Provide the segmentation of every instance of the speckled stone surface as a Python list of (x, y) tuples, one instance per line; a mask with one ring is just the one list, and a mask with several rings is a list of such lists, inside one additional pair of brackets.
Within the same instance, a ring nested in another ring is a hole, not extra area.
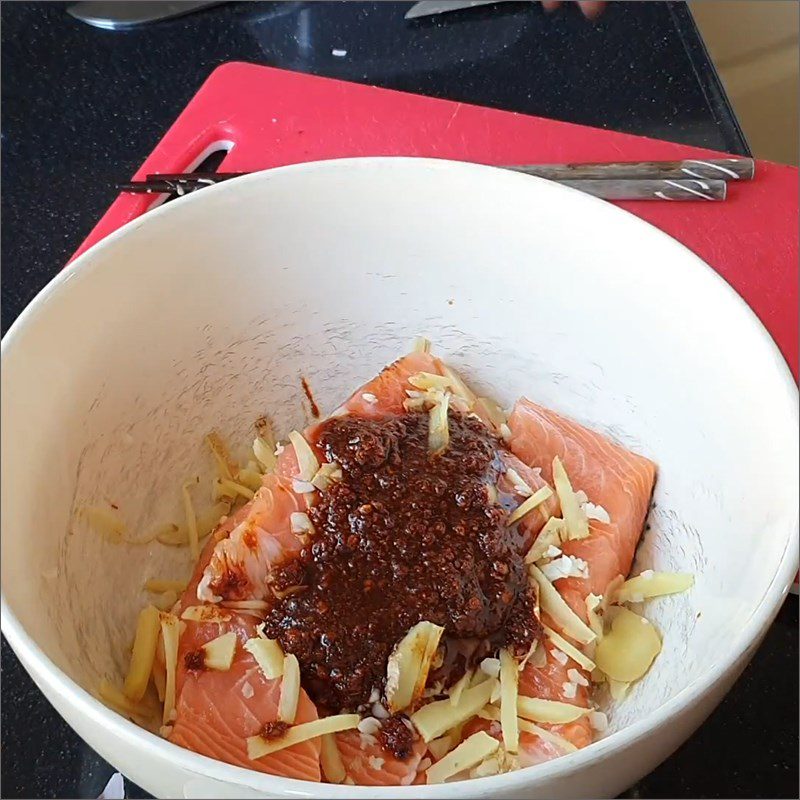
[[(114, 198), (113, 182), (129, 177), (214, 67), (228, 60), (243, 60), (659, 137), (744, 154), (748, 150), (685, 7), (664, 3), (616, 3), (593, 25), (571, 8), (546, 16), (539, 6), (525, 3), (485, 8), (413, 23), (402, 20), (409, 3), (238, 3), (139, 30), (113, 33), (88, 27), (66, 15), (63, 3), (2, 3), (2, 327), (4, 332), (34, 295), (58, 271)], [(798, 603), (791, 596), (744, 676), (708, 722), (669, 760), (625, 795), (631, 797), (798, 797)], [(3, 640), (2, 651), (2, 797), (97, 797), (113, 770), (70, 730), (38, 691)], [(141, 789), (128, 784), (128, 797), (148, 797)], [(345, 57), (332, 56), (333, 49), (348, 51)]]

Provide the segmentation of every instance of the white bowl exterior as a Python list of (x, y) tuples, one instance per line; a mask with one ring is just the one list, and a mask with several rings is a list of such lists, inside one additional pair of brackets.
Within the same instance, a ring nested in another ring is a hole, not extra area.
[[(502, 796), (513, 783), (526, 796), (611, 796), (657, 764), (703, 719), (730, 684), (776, 610), (796, 567), (798, 461), (796, 395), (785, 365), (759, 323), (721, 280), (676, 242), (610, 205), (536, 179), (476, 166), (408, 159), (365, 159), (285, 168), (215, 187), (147, 215), (94, 248), (61, 274), (23, 314), (3, 342), (2, 547), (4, 631), (52, 702), (87, 741), (135, 780), (160, 796), (178, 796), (192, 763), (194, 792), (207, 777), (281, 796), (304, 786), (219, 765), (153, 739), (143, 756), (144, 733), (120, 719), (102, 727), (110, 712), (70, 689), (53, 665), (92, 693), (101, 678), (121, 676), (145, 577), (189, 574), (186, 552), (156, 545), (124, 546), (108, 544), (73, 517), (80, 505), (114, 502), (135, 533), (180, 514), (178, 485), (197, 470), (207, 478), (213, 469), (201, 439), (212, 427), (246, 446), (254, 419), (268, 411), (282, 431), (305, 423), (302, 375), (325, 412), (422, 334), (478, 388), (508, 404), (522, 394), (604, 431), (659, 463), (656, 505), (636, 566), (694, 572), (697, 586), (686, 595), (651, 602), (645, 611), (664, 633), (664, 651), (649, 674), (611, 714), (613, 734), (583, 753), (510, 776), (469, 784), (470, 796)], [(633, 736), (667, 707), (673, 709), (672, 725)], [(425, 796), (464, 796), (462, 788), (430, 787)], [(336, 796), (337, 787), (307, 786), (313, 796)]]

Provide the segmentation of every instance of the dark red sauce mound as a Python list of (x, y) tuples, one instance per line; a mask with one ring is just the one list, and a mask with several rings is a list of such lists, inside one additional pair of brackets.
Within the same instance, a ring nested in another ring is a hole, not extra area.
[(321, 424), (317, 439), (328, 460), (342, 465), (343, 479), (329, 487), (309, 513), (317, 531), (297, 561), (276, 570), (275, 585), (303, 587), (275, 603), (266, 620), (266, 633), (299, 658), (304, 687), (322, 708), (332, 712), (354, 709), (368, 701), (374, 688), (382, 690), (388, 658), (394, 646), (412, 626), (424, 619), (445, 627), (445, 638), (481, 641), (484, 656), (488, 645), (526, 651), (538, 633), (519, 533), (504, 524), (506, 513), (490, 496), (488, 488), (498, 478), (500, 443), (478, 420), (450, 414), (450, 445), (441, 455), (428, 455), (428, 415), (421, 412), (377, 421), (351, 417), (332, 418)]

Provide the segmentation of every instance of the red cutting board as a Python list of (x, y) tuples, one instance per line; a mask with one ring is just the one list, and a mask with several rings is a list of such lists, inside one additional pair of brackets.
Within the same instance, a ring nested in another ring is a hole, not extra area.
[[(219, 171), (250, 171), (299, 162), (349, 156), (397, 155), (434, 157), (494, 164), (638, 160), (666, 160), (718, 156), (717, 152), (658, 140), (243, 63), (229, 63), (216, 68), (134, 177), (142, 180), (148, 172), (187, 172), (222, 142), (233, 144)], [(620, 202), (621, 206), (677, 238), (718, 271), (747, 301), (772, 334), (797, 377), (798, 346), (798, 176), (795, 168), (759, 161), (754, 182), (732, 183), (725, 203), (695, 202)], [(158, 202), (152, 196), (121, 194), (76, 253), (81, 252)]]

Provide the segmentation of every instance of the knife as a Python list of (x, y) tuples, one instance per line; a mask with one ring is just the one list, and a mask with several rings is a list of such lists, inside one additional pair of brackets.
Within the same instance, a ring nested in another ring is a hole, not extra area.
[(88, 1), (74, 3), (67, 8), (67, 12), (76, 19), (96, 27), (109, 30), (123, 30), (150, 23), (182, 16), (204, 8), (222, 4), (221, 0), (214, 0), (203, 2), (182, 1), (170, 2), (162, 2), (158, 0), (137, 0), (133, 2), (114, 0), (86, 0)]
[[(497, 4), (499, 0), (422, 0), (413, 5), (406, 13), (404, 18), (409, 20), (476, 7), (493, 4)], [(514, 2), (530, 2), (530, 0), (511, 0)]]

